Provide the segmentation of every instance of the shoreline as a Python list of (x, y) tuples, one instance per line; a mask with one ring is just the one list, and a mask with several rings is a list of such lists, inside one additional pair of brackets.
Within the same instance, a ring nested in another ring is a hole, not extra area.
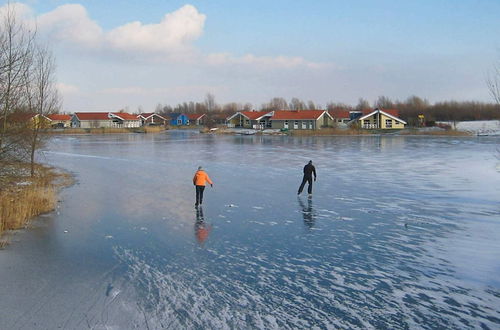
[(255, 135), (262, 136), (292, 136), (297, 137), (308, 136), (312, 137), (317, 136), (321, 136), (325, 137), (330, 136), (433, 136), (431, 137), (440, 136), (467, 137), (473, 137), (478, 136), (471, 132), (455, 130), (422, 130), (413, 128), (401, 130), (375, 130), (341, 129), (335, 129), (307, 130), (292, 130), (283, 132), (279, 131), (268, 132), (251, 129), (240, 129), (240, 130), (220, 128), (214, 131), (207, 129), (200, 130), (200, 133), (206, 134), (223, 135), (247, 135), (251, 136)]
[(69, 173), (61, 169), (39, 164), (36, 165), (36, 175), (32, 178), (29, 173), (29, 163), (10, 163), (1, 165), (11, 173), (2, 178), (2, 188), (0, 191), (0, 250), (10, 244), (5, 234), (12, 230), (24, 228), (28, 228), (30, 221), (37, 216), (51, 212), (55, 209), (58, 202), (58, 196), (61, 190), (74, 184), (74, 177)]

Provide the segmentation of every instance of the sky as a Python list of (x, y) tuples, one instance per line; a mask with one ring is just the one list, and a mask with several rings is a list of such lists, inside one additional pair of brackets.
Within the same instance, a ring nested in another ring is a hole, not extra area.
[(63, 100), (63, 112), (120, 110), (153, 112), (157, 104), (173, 106), (182, 102), (202, 102), (208, 93), (213, 94), (217, 103), (251, 103), (256, 110), (273, 97), (298, 98), (307, 101), (311, 100), (325, 107), (328, 102), (340, 102), (355, 105), (361, 97), (373, 102), (381, 95), (400, 100), (416, 95), (433, 102), (448, 100), (492, 101), (485, 83), (487, 73), (500, 58), (500, 0), (267, 0), (238, 1), (230, 0), (181, 1), (169, 0), (120, 1), (114, 0), (84, 0), (72, 2), (55, 0), (29, 0), (15, 3), (19, 17), (37, 25), (38, 38), (50, 46), (56, 58), (58, 87)]

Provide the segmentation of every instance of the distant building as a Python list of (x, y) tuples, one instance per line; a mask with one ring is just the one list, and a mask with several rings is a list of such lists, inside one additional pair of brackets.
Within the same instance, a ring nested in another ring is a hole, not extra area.
[(333, 119), (333, 122), (336, 123), (346, 123), (350, 121), (351, 119), (351, 115), (349, 110), (337, 109), (333, 109), (335, 110), (329, 110), (328, 112)]
[(190, 125), (195, 126), (199, 126), (204, 125), (204, 120), (206, 116), (206, 114), (188, 114), (189, 124)]
[(52, 128), (66, 128), (71, 127), (71, 115), (65, 114), (51, 114), (46, 117), (51, 120), (50, 124)]
[(270, 119), (272, 115), (272, 111), (240, 111), (227, 118), (227, 126), (231, 128), (245, 128), (262, 129), (271, 127)]
[(71, 126), (78, 128), (132, 128), (141, 126), (141, 121), (138, 116), (123, 112), (75, 112), (71, 118)]
[(365, 110), (362, 116), (357, 119), (359, 123), (361, 128), (368, 129), (403, 129), (407, 123), (398, 117), (400, 112), (396, 109), (386, 109), (382, 110), (378, 108), (374, 110)]
[(71, 127), (78, 128), (105, 128), (112, 127), (112, 122), (109, 117), (109, 112), (76, 112), (72, 115), (71, 122)]
[(169, 116), (170, 117), (169, 124), (173, 126), (182, 126), (189, 125), (189, 119), (187, 115), (182, 113), (170, 113)]
[(333, 124), (333, 117), (325, 110), (297, 110), (293, 111), (283, 110), (277, 110), (272, 112), (272, 116), (270, 117), (271, 127), (274, 129), (303, 130), (315, 130), (327, 127), (331, 127)]
[(167, 123), (167, 119), (164, 117), (158, 114), (154, 113), (141, 113), (139, 116), (142, 126), (151, 125), (164, 125)]
[(141, 120), (138, 115), (135, 115), (123, 112), (117, 112), (119, 113), (113, 112), (115, 113), (109, 113), (109, 116), (113, 123), (112, 127), (123, 128), (135, 128), (143, 126)]

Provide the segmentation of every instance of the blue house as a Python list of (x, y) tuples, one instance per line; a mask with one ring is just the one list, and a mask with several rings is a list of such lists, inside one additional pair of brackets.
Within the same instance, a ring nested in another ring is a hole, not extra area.
[(169, 124), (173, 126), (176, 126), (189, 125), (189, 119), (187, 115), (186, 114), (178, 113), (171, 113), (170, 115), (170, 119)]

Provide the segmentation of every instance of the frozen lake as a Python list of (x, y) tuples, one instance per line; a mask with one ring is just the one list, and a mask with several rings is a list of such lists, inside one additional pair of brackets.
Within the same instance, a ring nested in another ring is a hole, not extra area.
[[(367, 137), (212, 136), (186, 131), (165, 133), (95, 136), (63, 136), (53, 139), (43, 161), (73, 172), (78, 183), (62, 192), (60, 205), (55, 212), (39, 217), (31, 229), (10, 234), (11, 245), (0, 251), (0, 329), (53, 329), (268, 328), (482, 328), (500, 328), (500, 172), (499, 137), (481, 138)], [(202, 211), (194, 208), (193, 174), (199, 165), (204, 166), (214, 182), (214, 188), (207, 187)], [(318, 173), (312, 198), (296, 195), (302, 176), (302, 167), (312, 158)]]

